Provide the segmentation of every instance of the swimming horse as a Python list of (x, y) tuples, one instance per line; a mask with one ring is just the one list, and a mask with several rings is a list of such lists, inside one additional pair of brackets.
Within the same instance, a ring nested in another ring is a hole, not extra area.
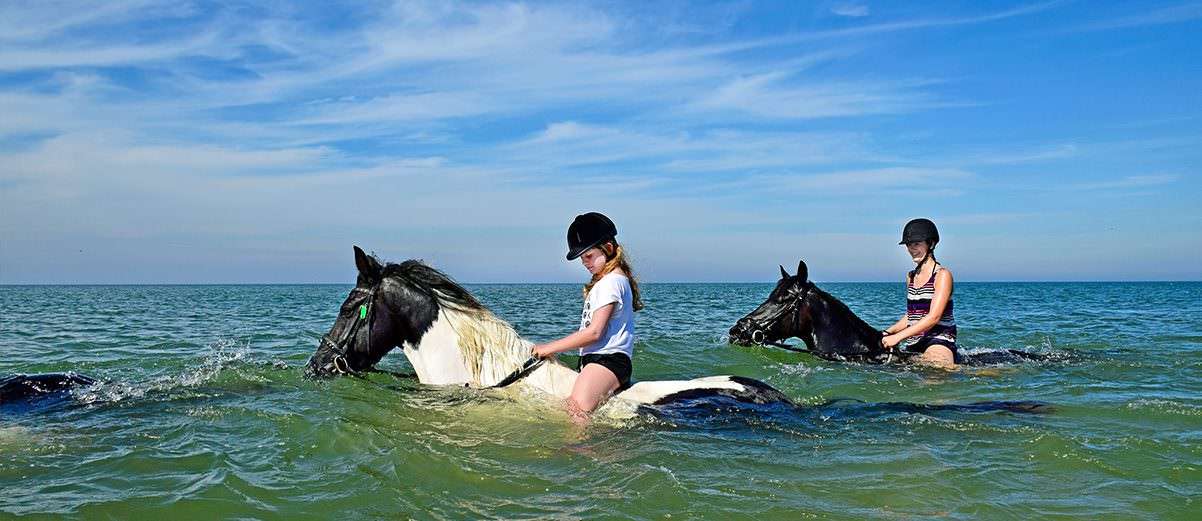
[[(781, 278), (765, 302), (752, 312), (737, 321), (729, 331), (729, 340), (732, 344), (748, 346), (752, 345), (773, 346), (795, 351), (807, 352), (826, 360), (876, 363), (903, 362), (918, 354), (894, 349), (886, 350), (881, 343), (882, 333), (854, 314), (845, 304), (808, 281), (808, 268), (804, 261), (799, 261), (797, 275), (790, 274), (781, 266)], [(1046, 356), (1009, 349), (962, 356), (958, 362), (974, 365), (1025, 360), (1045, 360)], [(784, 339), (799, 337), (805, 345), (805, 349), (783, 344)]]
[[(416, 260), (384, 265), (355, 245), (354, 250), (358, 276), (329, 332), (322, 337), (305, 370), (308, 377), (351, 375), (369, 371), (389, 352), (400, 345), (422, 384), (490, 388), (520, 385), (560, 399), (568, 399), (578, 373), (554, 358), (538, 359), (530, 355), (532, 344), (441, 271)], [(640, 405), (665, 405), (715, 397), (750, 404), (792, 403), (783, 393), (763, 382), (739, 376), (715, 376), (679, 381), (640, 381), (620, 390), (610, 399)]]

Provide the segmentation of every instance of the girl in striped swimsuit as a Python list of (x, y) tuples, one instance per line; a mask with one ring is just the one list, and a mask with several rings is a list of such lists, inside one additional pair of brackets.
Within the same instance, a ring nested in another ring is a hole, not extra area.
[(907, 274), (907, 313), (896, 323), (883, 332), (882, 344), (887, 350), (901, 343), (906, 351), (922, 353), (920, 360), (933, 365), (950, 368), (954, 367), (957, 356), (956, 336), (957, 331), (953, 314), (952, 292), (954, 283), (951, 272), (936, 261), (933, 251), (940, 238), (934, 223), (926, 219), (914, 219), (905, 226), (900, 244), (904, 244), (916, 265), (915, 269)]

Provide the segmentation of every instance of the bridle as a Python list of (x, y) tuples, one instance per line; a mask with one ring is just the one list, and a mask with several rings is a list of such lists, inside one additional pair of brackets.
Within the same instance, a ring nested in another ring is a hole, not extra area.
[(798, 291), (790, 291), (787, 297), (790, 301), (789, 305), (784, 306), (777, 312), (765, 319), (758, 320), (749, 317), (748, 321), (753, 327), (751, 335), (751, 342), (761, 346), (771, 346), (797, 352), (808, 352), (807, 350), (794, 347), (779, 341), (768, 341), (766, 331), (781, 318), (788, 314), (793, 314), (793, 319), (796, 323), (800, 309), (800, 304), (814, 287), (812, 283), (806, 286), (804, 290)]
[(331, 340), (328, 333), (322, 336), (321, 344), (331, 349), (335, 354), (332, 363), (334, 372), (338, 374), (357, 374), (358, 372), (351, 367), (347, 359), (348, 342), (362, 326), (366, 323), (367, 343), (368, 352), (371, 352), (371, 324), (374, 317), (374, 300), (380, 282), (368, 289), (358, 287), (352, 288), (351, 293), (367, 293), (366, 302), (359, 305), (358, 311), (359, 315), (354, 324), (346, 328), (338, 341)]

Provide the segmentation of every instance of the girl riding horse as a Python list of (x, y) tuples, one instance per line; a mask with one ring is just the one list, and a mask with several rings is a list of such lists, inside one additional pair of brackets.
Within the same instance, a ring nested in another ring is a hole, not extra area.
[(579, 258), (592, 277), (584, 288), (584, 307), (579, 330), (560, 339), (533, 347), (531, 353), (539, 358), (574, 349), (580, 349), (580, 372), (567, 403), (567, 412), (579, 426), (589, 423), (589, 416), (607, 396), (630, 382), (634, 337), (634, 312), (642, 309), (638, 286), (622, 248), (616, 241), (617, 230), (613, 222), (603, 214), (592, 212), (576, 216), (567, 233), (568, 247), (567, 260)]
[(918, 360), (933, 365), (948, 368), (954, 367), (957, 359), (956, 326), (953, 314), (952, 294), (954, 283), (952, 273), (935, 260), (934, 250), (939, 240), (938, 230), (932, 221), (920, 218), (912, 220), (904, 226), (900, 245), (905, 245), (910, 256), (916, 265), (915, 269), (907, 273), (907, 313), (883, 332), (882, 344), (887, 350), (901, 343), (906, 351), (922, 353)]

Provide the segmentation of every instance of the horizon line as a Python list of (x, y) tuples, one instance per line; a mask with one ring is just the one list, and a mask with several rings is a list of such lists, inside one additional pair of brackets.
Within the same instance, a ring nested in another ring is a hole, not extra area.
[[(92, 283), (55, 283), (35, 282), (33, 283), (0, 283), (0, 287), (12, 287), (61, 286), (74, 287), (97, 286), (344, 286), (354, 284), (345, 282), (182, 282)], [(977, 280), (957, 281), (956, 284), (1045, 283), (1053, 284), (1058, 283), (1201, 283), (1202, 279), (1166, 279), (1162, 280), (1140, 279), (1110, 279), (1106, 280)], [(656, 281), (652, 282), (640, 281), (640, 285), (738, 284), (773, 284), (779, 281)], [(572, 282), (476, 282), (454, 281), (459, 284), (470, 285), (579, 285), (584, 283)], [(818, 284), (901, 284), (897, 281), (809, 281)]]

